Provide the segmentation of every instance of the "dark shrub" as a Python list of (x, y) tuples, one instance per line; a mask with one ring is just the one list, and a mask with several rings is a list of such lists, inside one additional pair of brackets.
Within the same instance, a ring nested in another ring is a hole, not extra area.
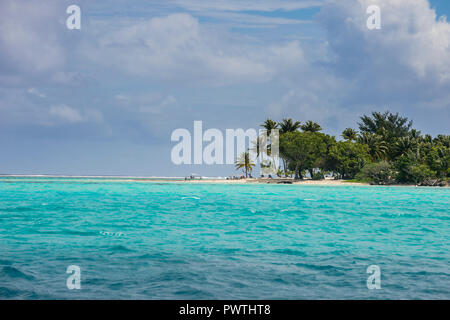
[(312, 180), (324, 180), (325, 178), (323, 173), (321, 172), (316, 172), (318, 173), (314, 173), (312, 177)]
[(378, 184), (391, 184), (394, 182), (393, 175), (394, 177), (394, 172), (389, 162), (385, 161), (381, 161), (381, 162), (366, 164), (356, 178), (363, 180), (369, 181)]

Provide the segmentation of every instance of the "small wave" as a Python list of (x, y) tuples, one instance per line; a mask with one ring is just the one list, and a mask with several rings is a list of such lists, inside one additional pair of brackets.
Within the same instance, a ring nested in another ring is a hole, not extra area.
[(34, 211), (35, 209), (35, 208), (27, 206), (18, 206), (20, 207), (7, 208), (3, 209), (7, 212), (25, 212)]
[(110, 284), (109, 283), (108, 288), (110, 288), (112, 290), (122, 290), (124, 286), (122, 282), (118, 282)]
[(444, 276), (446, 277), (450, 276), (450, 273), (443, 272), (429, 271), (421, 270), (423, 271), (416, 271), (406, 272), (403, 274), (409, 275), (414, 277), (429, 276)]
[(331, 270), (338, 271), (343, 271), (347, 270), (346, 268), (329, 265), (307, 264), (309, 263), (296, 263), (295, 265), (299, 267), (303, 267), (309, 269), (323, 271), (329, 270), (330, 272)]
[(182, 289), (175, 292), (173, 293), (177, 296), (184, 297), (182, 298), (197, 299), (214, 299), (214, 298), (213, 294), (207, 291), (201, 290), (191, 287), (186, 287)]
[(74, 235), (87, 236), (93, 236), (97, 234), (96, 232), (90, 231), (80, 231), (67, 229), (63, 229), (63, 232), (66, 234)]
[(12, 263), (12, 261), (0, 259), (0, 265), (11, 265)]
[(151, 253), (147, 253), (143, 254), (140, 254), (136, 256), (130, 257), (137, 260), (156, 260), (154, 261), (160, 260), (164, 260), (168, 259), (168, 255), (164, 253), (157, 253), (149, 254)]
[(11, 289), (6, 287), (0, 287), (0, 298), (1, 296), (3, 300), (4, 298), (8, 299), (15, 298), (21, 295), (21, 291), (15, 289)]
[(200, 200), (200, 197), (192, 196), (188, 196), (190, 197), (184, 197), (180, 198), (183, 199), (181, 200), (188, 199)]
[(13, 278), (20, 278), (29, 280), (33, 280), (34, 278), (33, 276), (29, 275), (28, 275), (24, 273), (18, 269), (14, 267), (10, 266), (4, 266), (0, 272), (0, 274)]
[(435, 231), (431, 229), (426, 227), (422, 227), (421, 230), (426, 232), (437, 233)]
[(120, 237), (125, 235), (124, 233), (120, 232), (114, 232), (104, 231), (100, 231), (100, 234), (106, 236), (111, 236)]
[(110, 248), (111, 251), (118, 252), (133, 252), (134, 250), (128, 248), (122, 245), (116, 245), (118, 246), (114, 246)]
[(301, 256), (306, 256), (308, 255), (304, 252), (296, 250), (288, 249), (282, 249), (280, 250), (274, 250), (275, 253), (286, 254), (286, 255)]
[(243, 234), (247, 234), (248, 231), (246, 230), (233, 230), (231, 231), (226, 231), (225, 234), (230, 235), (236, 235)]
[(279, 212), (282, 213), (290, 213), (295, 215), (302, 214), (305, 212), (303, 211), (302, 210), (297, 208), (292, 208), (294, 209), (284, 209)]

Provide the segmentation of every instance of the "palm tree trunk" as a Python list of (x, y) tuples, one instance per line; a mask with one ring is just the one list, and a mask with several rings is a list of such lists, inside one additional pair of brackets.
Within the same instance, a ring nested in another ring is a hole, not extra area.
[(298, 180), (302, 180), (303, 178), (301, 173), (301, 169), (299, 164), (297, 164), (295, 168), (295, 178), (293, 179)]

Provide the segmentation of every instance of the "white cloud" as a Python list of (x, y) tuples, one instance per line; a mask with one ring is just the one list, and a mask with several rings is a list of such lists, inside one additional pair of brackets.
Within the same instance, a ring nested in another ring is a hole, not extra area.
[(103, 122), (103, 116), (101, 112), (97, 110), (90, 109), (86, 110), (82, 113), (78, 110), (67, 105), (63, 104), (55, 105), (50, 107), (49, 112), (50, 115), (55, 117), (60, 120), (71, 123), (90, 122)]
[(97, 37), (84, 44), (82, 52), (90, 59), (96, 63), (119, 69), (128, 74), (141, 76), (162, 81), (187, 81), (191, 83), (200, 83), (213, 86), (233, 83), (246, 82), (255, 83), (269, 81), (279, 74), (295, 65), (303, 62), (303, 54), (299, 43), (295, 41), (288, 43), (267, 45), (248, 37), (238, 36), (219, 28), (215, 29), (208, 29), (199, 23), (197, 19), (188, 14), (174, 14), (166, 17), (160, 17), (154, 18), (149, 21), (122, 21), (122, 25), (118, 28), (110, 25), (105, 29), (99, 30)]
[[(218, 108), (235, 105), (256, 109), (265, 104), (271, 114), (327, 122), (337, 121), (336, 127), (370, 109), (391, 109), (395, 111), (409, 111), (412, 117), (432, 107), (434, 111), (424, 118), (443, 122), (448, 118), (450, 83), (450, 39), (449, 22), (438, 19), (426, 0), (415, 0), (282, 1), (274, 0), (252, 1), (197, 1), (191, 0), (167, 2), (158, 6), (151, 5), (142, 17), (95, 16), (100, 7), (113, 11), (123, 11), (118, 0), (113, 6), (85, 1), (80, 5), (94, 13), (83, 21), (83, 29), (78, 33), (69, 33), (65, 27), (65, 6), (58, 1), (22, 2), (4, 0), (0, 2), (0, 90), (5, 91), (0, 98), (1, 123), (49, 125), (62, 122), (71, 123), (102, 122), (104, 113), (109, 122), (138, 131), (143, 122), (156, 130), (173, 125), (174, 121), (183, 122), (191, 110), (198, 110), (199, 100), (205, 105), (211, 99), (211, 118), (217, 115)], [(319, 5), (324, 4), (316, 22), (306, 25), (297, 20), (283, 18), (283, 12)], [(377, 3), (382, 9), (382, 29), (370, 31), (366, 26), (366, 6)], [(266, 31), (234, 28), (243, 19), (242, 25), (286, 25)], [(134, 96), (134, 92), (148, 89), (172, 94), (147, 94)], [(96, 86), (77, 86), (75, 94), (66, 87), (75, 83), (84, 84), (88, 81)], [(117, 101), (103, 101), (117, 92), (117, 88), (124, 88)], [(220, 109), (221, 114), (231, 119), (237, 113)], [(250, 11), (277, 11), (281, 14), (264, 15)], [(86, 101), (101, 107), (102, 113), (85, 105)], [(315, 39), (297, 41), (301, 34)], [(124, 108), (110, 108), (109, 102)], [(243, 102), (239, 97), (254, 95)], [(185, 90), (195, 85), (197, 90)], [(174, 13), (185, 10), (190, 13)], [(317, 22), (324, 28), (319, 30)]]
[(34, 1), (0, 1), (0, 8), (1, 17), (0, 22), (0, 70), (4, 73), (8, 73), (25, 72), (29, 74), (47, 72), (57, 69), (62, 67), (65, 61), (64, 49), (60, 43), (61, 28), (58, 28), (59, 24), (55, 17), (61, 9), (61, 5), (56, 2)]
[(35, 88), (29, 88), (27, 91), (29, 94), (34, 95), (40, 98), (46, 98), (46, 95), (42, 93), (38, 90)]
[(82, 122), (83, 120), (82, 116), (80, 115), (79, 111), (66, 105), (62, 104), (63, 105), (55, 105), (50, 107), (49, 114), (53, 116), (55, 116), (63, 120), (67, 121), (71, 123)]
[[(352, 0), (346, 1), (330, 0), (322, 9), (317, 20), (326, 30), (326, 51), (320, 56), (319, 65), (309, 63), (306, 74), (301, 78), (296, 78), (290, 73), (285, 74), (293, 84), (276, 100), (269, 104), (268, 111), (275, 115), (292, 116), (302, 120), (310, 119), (325, 123), (329, 127), (342, 128), (350, 125), (354, 126), (358, 116), (373, 110), (384, 110), (388, 109), (406, 114), (422, 124), (434, 123), (440, 126), (449, 121), (450, 100), (448, 100), (450, 89), (450, 25), (444, 18), (438, 19), (426, 0)], [(366, 23), (367, 19), (366, 8), (373, 4), (380, 5), (382, 30), (368, 30)], [(312, 61), (309, 56), (305, 61)], [(427, 112), (431, 107), (434, 112)]]
[(206, 17), (216, 19), (225, 23), (226, 24), (236, 28), (238, 27), (247, 28), (272, 28), (285, 25), (294, 25), (307, 24), (312, 22), (309, 20), (304, 20), (291, 18), (275, 17), (266, 17), (261, 15), (255, 14), (248, 14), (239, 12), (221, 11), (215, 11), (211, 12), (196, 12), (196, 16), (202, 17)]
[(178, 102), (176, 98), (172, 95), (166, 95), (159, 93), (148, 93), (144, 94), (136, 94), (132, 96), (124, 94), (118, 94), (114, 97), (117, 102), (128, 110), (135, 110), (135, 112), (145, 113), (152, 114), (161, 114), (165, 112), (170, 112), (169, 108), (176, 107)]
[(323, 70), (317, 69), (309, 69), (300, 80), (295, 82), (297, 85), (292, 87), (277, 100), (270, 102), (267, 108), (267, 114), (275, 119), (290, 118), (294, 118), (303, 122), (310, 120), (318, 122), (329, 130), (339, 129), (343, 122), (345, 124), (350, 117), (354, 124), (356, 114), (353, 112), (349, 115), (348, 111), (345, 106), (342, 106), (345, 96), (349, 91), (348, 86)]
[(169, 2), (175, 3), (182, 7), (195, 11), (215, 10), (228, 11), (271, 11), (282, 10), (289, 11), (321, 6), (325, 2), (322, 0), (305, 0), (301, 1), (283, 0), (260, 0), (256, 1), (252, 0), (216, 0), (212, 1), (194, 0), (173, 0)]
[(169, 95), (160, 100), (150, 104), (146, 104), (140, 105), (139, 109), (141, 112), (155, 114), (160, 114), (166, 111), (168, 107), (173, 106), (177, 104), (177, 99), (171, 95)]
[[(406, 0), (354, 0), (350, 1), (332, 1), (321, 11), (321, 20), (327, 31), (330, 48), (336, 56), (336, 62), (342, 65), (341, 71), (347, 74), (356, 73), (360, 75), (370, 76), (375, 80), (388, 81), (402, 71), (404, 76), (408, 72), (419, 81), (434, 81), (437, 85), (450, 81), (450, 24), (443, 18), (437, 20), (435, 11), (431, 9), (427, 0), (418, 0), (414, 1)], [(366, 26), (366, 20), (368, 16), (365, 11), (368, 6), (373, 4), (378, 5), (381, 9), (382, 30), (369, 30)]]

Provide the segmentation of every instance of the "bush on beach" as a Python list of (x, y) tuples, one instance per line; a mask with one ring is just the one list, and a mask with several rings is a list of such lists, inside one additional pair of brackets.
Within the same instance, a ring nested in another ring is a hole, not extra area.
[(370, 163), (364, 166), (360, 173), (358, 173), (356, 177), (358, 180), (367, 181), (371, 183), (380, 185), (393, 184), (395, 181), (393, 177), (395, 173), (390, 163), (386, 161), (382, 161), (374, 163)]

